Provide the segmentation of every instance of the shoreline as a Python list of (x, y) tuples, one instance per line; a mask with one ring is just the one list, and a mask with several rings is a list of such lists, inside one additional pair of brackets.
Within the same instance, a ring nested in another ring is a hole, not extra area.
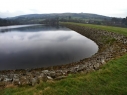
[(77, 62), (67, 64), (58, 66), (54, 66), (41, 68), (29, 69), (23, 70), (25, 69), (15, 70), (8, 70), (0, 71), (0, 76), (3, 76), (1, 77), (0, 78), (0, 86), (4, 86), (5, 87), (10, 84), (17, 85), (24, 85), (28, 84), (29, 85), (33, 85), (37, 84), (41, 81), (53, 80), (57, 80), (61, 79), (66, 78), (68, 74), (72, 74), (80, 72), (84, 72), (86, 73), (97, 70), (103, 65), (107, 63), (109, 61), (123, 55), (127, 52), (127, 37), (116, 33), (92, 28), (83, 26), (73, 23), (60, 23), (63, 25), (85, 36), (93, 41), (97, 44), (99, 48), (98, 52), (89, 58), (86, 58)]

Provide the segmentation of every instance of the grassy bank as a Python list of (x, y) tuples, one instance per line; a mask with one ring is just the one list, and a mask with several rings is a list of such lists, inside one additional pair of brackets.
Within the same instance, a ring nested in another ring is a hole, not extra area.
[[(7, 88), (3, 90), (0, 91), (0, 95), (127, 95), (127, 58), (127, 54), (124, 55), (124, 56), (116, 58), (117, 59), (113, 60), (110, 61), (98, 70), (97, 71), (86, 74), (85, 73), (71, 74), (65, 79), (58, 81), (53, 81), (43, 82), (33, 87), (29, 86), (17, 87)], [(83, 26), (96, 28), (110, 31), (115, 32), (126, 35), (127, 37), (127, 30), (126, 28), (122, 28), (105, 26), (94, 25), (86, 24), (72, 23), (75, 24)], [(118, 31), (119, 30), (121, 31)]]
[(4, 94), (2, 92), (1, 95), (126, 95), (127, 95), (127, 58), (127, 54), (123, 56), (122, 57), (115, 60), (113, 60), (109, 62), (99, 70), (94, 72), (92, 72), (88, 74), (81, 74), (69, 75), (69, 77), (63, 80), (57, 81), (51, 81), (34, 86), (36, 87), (31, 87), (27, 86), (23, 87), (8, 88), (4, 90)]
[(112, 32), (114, 32), (125, 35), (126, 37), (127, 35), (127, 28), (116, 27), (110, 26), (98, 25), (88, 24), (76, 23), (68, 22), (66, 23), (71, 24), (83, 26), (92, 28), (104, 30)]

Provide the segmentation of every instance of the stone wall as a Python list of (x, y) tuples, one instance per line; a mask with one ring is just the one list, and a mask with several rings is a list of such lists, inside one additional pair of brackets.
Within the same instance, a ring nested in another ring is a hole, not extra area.
[(45, 82), (49, 80), (59, 80), (67, 77), (68, 74), (74, 74), (79, 72), (83, 72), (88, 73), (88, 72), (97, 70), (104, 64), (106, 64), (106, 62), (119, 56), (121, 56), (127, 52), (127, 37), (124, 36), (116, 33), (102, 30), (95, 29), (78, 25), (70, 24), (63, 24), (67, 27), (87, 37), (96, 42), (99, 47), (99, 51), (94, 55), (89, 58), (83, 59), (78, 62), (57, 66), (50, 67), (44, 68), (31, 69), (23, 70), (17, 70), (1, 71), (0, 74), (0, 87), (7, 87), (10, 85), (19, 85), (17, 86), (24, 85), (29, 85), (33, 86), (40, 83), (41, 82)]

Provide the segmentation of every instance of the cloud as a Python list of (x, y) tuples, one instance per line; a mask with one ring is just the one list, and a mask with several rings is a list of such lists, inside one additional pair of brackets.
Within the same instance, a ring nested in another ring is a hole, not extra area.
[(18, 11), (12, 12), (7, 11), (3, 12), (0, 12), (0, 16), (1, 18), (12, 17), (24, 14), (26, 14), (22, 11)]
[[(70, 12), (74, 12), (78, 13), (82, 12), (87, 13), (94, 13), (103, 15), (112, 16), (117, 16), (116, 14), (120, 14), (118, 16), (123, 17), (125, 17), (126, 13), (124, 10), (127, 10), (127, 0), (52, 0), (54, 1), (48, 0), (1, 0), (0, 5), (0, 16), (3, 17), (7, 17), (19, 15), (37, 13), (57, 13)], [(120, 13), (123, 12), (124, 11), (124, 13)]]

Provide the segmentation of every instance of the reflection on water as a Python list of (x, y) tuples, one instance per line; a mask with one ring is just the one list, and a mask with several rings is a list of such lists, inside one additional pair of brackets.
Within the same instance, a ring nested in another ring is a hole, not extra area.
[(4, 31), (5, 32), (0, 32), (0, 70), (9, 69), (14, 69), (33, 68), (49, 66), (64, 64), (77, 61), (81, 59), (89, 57), (98, 51), (98, 47), (94, 42), (83, 36), (79, 34), (74, 31), (68, 29), (64, 27), (55, 27), (40, 25), (34, 25), (36, 26), (31, 25), (33, 26), (22, 27), (22, 26), (10, 28), (0, 29)]

